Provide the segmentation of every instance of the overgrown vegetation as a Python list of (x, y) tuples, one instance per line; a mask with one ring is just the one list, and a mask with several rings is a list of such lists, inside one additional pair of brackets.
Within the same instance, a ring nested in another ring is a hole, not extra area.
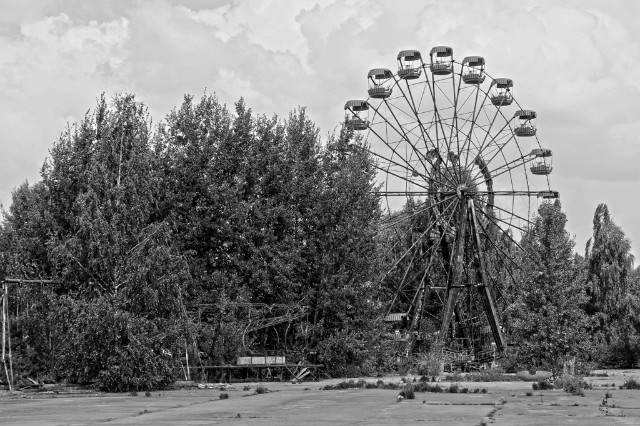
[[(380, 319), (405, 276), (426, 280), (419, 260), (430, 248), (414, 238), (423, 232), (425, 217), (415, 199), (400, 207), (410, 219), (404, 236), (379, 225), (380, 209), (375, 183), (376, 167), (366, 145), (347, 128), (323, 140), (303, 108), (294, 111), (285, 119), (254, 115), (241, 99), (231, 111), (209, 94), (198, 100), (186, 95), (183, 103), (154, 128), (144, 105), (125, 93), (109, 101), (103, 96), (81, 122), (70, 125), (53, 145), (38, 182), (17, 187), (0, 228), (0, 275), (27, 279), (54, 278), (55, 285), (19, 285), (11, 288), (11, 333), (15, 376), (93, 385), (102, 390), (135, 392), (165, 387), (177, 378), (190, 379), (204, 377), (204, 365), (233, 364), (237, 356), (270, 351), (287, 354), (289, 362), (310, 361), (325, 365), (323, 373), (335, 377), (352, 377), (399, 369), (412, 372), (434, 381), (441, 369), (441, 355), (434, 347), (437, 330), (429, 318), (440, 315), (435, 311), (414, 320), (426, 352), (399, 366), (407, 343), (383, 338), (387, 331)], [(503, 324), (507, 339), (515, 342), (500, 361), (508, 372), (547, 370), (573, 393), (583, 385), (567, 378), (596, 366), (631, 367), (640, 362), (640, 271), (634, 269), (630, 243), (603, 203), (595, 211), (592, 237), (583, 256), (575, 255), (560, 202), (545, 202), (522, 238), (520, 252), (509, 238), (495, 239), (500, 253), (513, 253), (521, 269), (505, 265), (504, 259), (487, 259), (487, 270), (501, 303), (510, 303)], [(453, 382), (512, 381), (515, 377), (497, 369), (446, 377)], [(416, 392), (472, 392), (451, 384), (447, 389), (423, 381), (404, 385)], [(393, 384), (348, 381), (337, 386), (391, 388)], [(436, 283), (448, 272), (435, 265), (430, 280)], [(397, 249), (414, 253), (394, 263)]]
[(446, 387), (433, 383), (423, 381), (419, 381), (414, 383), (392, 382), (387, 382), (379, 380), (375, 383), (360, 379), (356, 381), (354, 380), (344, 381), (331, 385), (325, 385), (320, 390), (334, 390), (357, 389), (382, 389), (401, 390), (400, 395), (404, 398), (413, 399), (416, 392), (422, 393), (426, 392), (437, 393), (487, 393), (487, 388), (479, 388), (471, 389), (464, 387), (460, 387), (458, 383), (453, 383)]
[[(236, 356), (267, 349), (288, 353), (290, 361), (304, 360), (310, 351), (331, 375), (367, 374), (386, 361), (377, 304), (373, 303), (376, 288), (371, 286), (376, 264), (369, 254), (374, 252), (379, 208), (373, 185), (374, 165), (368, 153), (347, 129), (324, 142), (303, 109), (292, 112), (286, 120), (256, 116), (240, 100), (231, 113), (212, 96), (204, 96), (198, 103), (190, 96), (154, 130), (144, 106), (131, 95), (117, 95), (110, 103), (103, 97), (80, 123), (70, 125), (54, 145), (42, 171), (42, 181), (17, 187), (0, 233), (1, 266), (8, 276), (27, 278), (52, 277), (60, 284), (49, 286), (18, 286), (12, 296), (14, 358), (16, 375), (95, 384), (101, 389), (114, 391), (151, 389), (164, 386), (176, 377), (191, 378), (202, 364), (234, 363)], [(261, 317), (271, 318), (271, 327), (258, 326)]]
[(634, 378), (631, 378), (626, 380), (624, 384), (620, 386), (620, 390), (621, 389), (640, 390), (640, 381), (639, 381)]

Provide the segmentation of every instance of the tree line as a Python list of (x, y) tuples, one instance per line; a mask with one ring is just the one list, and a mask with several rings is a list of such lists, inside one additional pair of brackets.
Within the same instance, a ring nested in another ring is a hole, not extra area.
[[(242, 99), (230, 110), (214, 96), (188, 97), (155, 126), (144, 105), (130, 93), (107, 100), (104, 94), (79, 123), (69, 125), (53, 146), (42, 168), (40, 182), (18, 186), (0, 227), (0, 275), (29, 279), (54, 278), (55, 284), (10, 286), (11, 333), (15, 376), (94, 384), (105, 390), (141, 390), (164, 386), (176, 379), (176, 371), (187, 377), (203, 374), (202, 365), (234, 364), (236, 357), (268, 350), (283, 354), (291, 361), (306, 360), (324, 364), (327, 375), (357, 375), (392, 368), (399, 346), (387, 338), (382, 318), (393, 282), (379, 279), (393, 262), (386, 248), (394, 237), (380, 227), (381, 212), (376, 187), (376, 164), (362, 140), (346, 127), (324, 139), (303, 108), (294, 110), (285, 119), (255, 115)], [(528, 254), (520, 259), (522, 267), (512, 288), (515, 304), (504, 324), (511, 338), (523, 343), (507, 354), (515, 364), (533, 367), (556, 365), (570, 357), (612, 366), (629, 366), (638, 362), (640, 325), (638, 272), (634, 270), (629, 241), (612, 219), (605, 204), (597, 207), (593, 236), (584, 256), (573, 255), (573, 243), (565, 228), (566, 218), (559, 203), (545, 203), (521, 244)], [(508, 279), (497, 258), (490, 271), (500, 283)], [(516, 251), (506, 240), (501, 250)]]

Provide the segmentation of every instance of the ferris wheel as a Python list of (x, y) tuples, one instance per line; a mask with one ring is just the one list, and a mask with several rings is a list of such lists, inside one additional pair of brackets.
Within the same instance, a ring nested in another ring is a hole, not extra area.
[(482, 353), (504, 349), (503, 314), (509, 307), (509, 287), (514, 280), (519, 237), (528, 227), (539, 202), (560, 197), (557, 191), (550, 190), (549, 175), (553, 170), (551, 150), (541, 146), (538, 136), (536, 111), (521, 107), (514, 97), (514, 81), (508, 78), (493, 78), (485, 72), (485, 58), (467, 55), (461, 62), (454, 60), (452, 47), (436, 46), (425, 59), (418, 50), (403, 50), (397, 54), (397, 72), (383, 67), (368, 71), (368, 99), (348, 100), (345, 105), (345, 125), (362, 134), (363, 146), (375, 156), (385, 214), (380, 230), (389, 243), (388, 253), (392, 266), (383, 278), (390, 294), (386, 320), (401, 322), (408, 355), (424, 340), (437, 345), (460, 359), (480, 359)]

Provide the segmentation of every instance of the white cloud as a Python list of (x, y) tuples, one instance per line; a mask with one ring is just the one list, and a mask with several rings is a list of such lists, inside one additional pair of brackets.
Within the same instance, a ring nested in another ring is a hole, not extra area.
[(625, 192), (640, 180), (640, 147), (635, 140), (640, 128), (637, 106), (640, 102), (640, 37), (635, 30), (640, 2), (603, 2), (596, 0), (465, 1), (408, 0), (400, 3), (359, 0), (262, 0), (258, 1), (130, 0), (96, 3), (83, 0), (30, 1), (27, 8), (21, 1), (13, 0), (0, 20), (0, 158), (12, 159), (0, 170), (0, 198), (7, 204), (9, 190), (26, 177), (33, 181), (50, 145), (69, 119), (78, 120), (102, 92), (132, 91), (148, 105), (156, 123), (188, 93), (216, 92), (221, 101), (229, 104), (243, 97), (255, 112), (284, 116), (297, 105), (304, 106), (323, 132), (332, 131), (343, 115), (342, 106), (347, 99), (366, 97), (366, 73), (370, 68), (382, 66), (395, 70), (398, 50), (416, 47), (426, 55), (432, 46), (446, 44), (453, 46), (456, 59), (473, 54), (484, 55), (491, 76), (514, 78), (516, 99), (525, 107), (538, 110), (541, 144), (553, 149), (555, 156), (552, 184), (562, 191), (571, 229), (587, 233), (596, 204), (609, 200), (614, 215), (621, 218), (638, 241), (640, 229), (630, 218), (640, 205)]

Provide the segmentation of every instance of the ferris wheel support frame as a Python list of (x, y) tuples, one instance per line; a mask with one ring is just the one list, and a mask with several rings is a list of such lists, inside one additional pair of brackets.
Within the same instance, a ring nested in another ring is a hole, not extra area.
[[(447, 46), (435, 46), (430, 53), (430, 67), (418, 50), (401, 51), (398, 55), (398, 74), (385, 68), (376, 68), (369, 71), (369, 98), (345, 103), (346, 124), (359, 131), (365, 130), (379, 144), (359, 146), (382, 162), (373, 166), (386, 175), (385, 186), (375, 193), (386, 198), (390, 217), (381, 230), (401, 225), (402, 235), (389, 251), (393, 256), (393, 265), (384, 276), (388, 276), (402, 264), (389, 282), (389, 290), (395, 292), (385, 316), (401, 315), (409, 336), (406, 348), (409, 357), (417, 342), (431, 335), (437, 345), (444, 346), (448, 341), (468, 354), (491, 343), (500, 353), (505, 347), (500, 310), (507, 301), (509, 287), (503, 287), (503, 277), (515, 281), (511, 263), (517, 268), (510, 246), (522, 249), (511, 231), (525, 232), (531, 224), (531, 198), (558, 198), (560, 194), (550, 189), (547, 175), (547, 191), (533, 191), (527, 167), (536, 160), (538, 169), (531, 168), (531, 174), (549, 175), (552, 168), (545, 158), (552, 156), (551, 150), (541, 147), (536, 132), (536, 112), (522, 109), (512, 95), (513, 81), (503, 78), (495, 79), (484, 72), (485, 59), (478, 56), (466, 57), (461, 63), (453, 60), (453, 50)], [(406, 210), (391, 214), (394, 196), (407, 197)], [(523, 150), (519, 137), (531, 137), (538, 147), (531, 151)], [(504, 113), (504, 108), (514, 103), (520, 108), (514, 115)], [(436, 321), (427, 333), (422, 330), (431, 316)], [(489, 88), (482, 87), (486, 75), (492, 80)], [(424, 202), (409, 202), (420, 195), (427, 197)], [(400, 314), (391, 314), (397, 300)]]

